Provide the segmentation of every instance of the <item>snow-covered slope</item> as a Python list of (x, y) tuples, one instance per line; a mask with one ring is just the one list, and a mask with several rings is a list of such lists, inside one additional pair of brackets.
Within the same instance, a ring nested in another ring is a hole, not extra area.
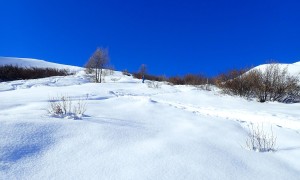
[[(292, 64), (288, 64), (280, 63), (278, 64), (281, 70), (282, 69), (287, 68), (289, 74), (293, 76), (299, 76), (300, 78), (300, 62), (297, 62)], [(264, 65), (260, 65), (254, 68), (255, 69), (265, 70), (268, 64), (262, 64)]]
[[(239, 98), (220, 94), (216, 91), (204, 91), (188, 86), (171, 86), (164, 84), (158, 89), (149, 88), (147, 84), (118, 72), (105, 78), (105, 83), (99, 84), (89, 83), (84, 74), (80, 72), (75, 75), (64, 77), (53, 77), (34, 80), (16, 81), (0, 83), (0, 179), (131, 179), (241, 179), (299, 179), (300, 169), (300, 104), (260, 103)], [(47, 111), (49, 98), (66, 95), (76, 100), (85, 99), (87, 110), (82, 120), (76, 120), (65, 118), (57, 118), (49, 116)], [(261, 153), (248, 150), (245, 146), (248, 130), (247, 125), (252, 124), (262, 124), (267, 132), (272, 125), (274, 133), (277, 137), (277, 151)]]
[(42, 60), (28, 58), (24, 58), (6, 57), (0, 57), (0, 66), (5, 65), (17, 65), (21, 67), (30, 67), (49, 68), (53, 68), (64, 69), (68, 69), (72, 71), (75, 71), (82, 70), (82, 68), (75, 66), (66, 65), (54, 63)]
[(300, 65), (300, 60), (299, 62), (293, 63), (295, 65)]

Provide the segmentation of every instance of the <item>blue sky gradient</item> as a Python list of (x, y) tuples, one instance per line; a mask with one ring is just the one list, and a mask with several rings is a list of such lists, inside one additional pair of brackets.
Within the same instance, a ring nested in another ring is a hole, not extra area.
[(83, 66), (97, 47), (108, 47), (111, 62), (117, 70), (127, 69), (136, 72), (141, 64), (147, 64), (149, 73), (159, 75), (182, 75), (188, 73), (200, 73), (212, 76), (229, 69), (255, 66), (266, 62), (272, 59), (284, 63), (292, 63), (300, 60), (300, 2), (295, 0), (254, 0), (250, 1), (238, 0), (155, 0), (112, 0), (108, 1), (96, 0), (54, 0), (50, 1), (32, 0), (2, 0), (0, 4), (0, 56), (25, 57), (41, 59), (59, 63)]

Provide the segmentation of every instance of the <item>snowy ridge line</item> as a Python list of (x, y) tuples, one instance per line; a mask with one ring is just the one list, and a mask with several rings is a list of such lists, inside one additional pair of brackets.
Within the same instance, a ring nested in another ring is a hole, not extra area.
[(248, 111), (238, 110), (229, 111), (215, 108), (213, 107), (199, 107), (188, 105), (160, 100), (153, 100), (152, 98), (152, 101), (159, 103), (165, 104), (176, 108), (191, 112), (197, 114), (205, 116), (211, 116), (215, 117), (228, 119), (237, 121), (241, 122), (246, 121), (244, 122), (259, 123), (267, 123), (276, 125), (280, 127), (287, 128), (299, 131), (300, 129), (300, 119), (293, 118), (291, 117), (287, 117), (283, 120), (284, 117), (279, 117), (259, 112), (257, 113), (252, 113)]
[[(300, 62), (297, 62), (292, 64), (278, 63), (280, 69), (282, 69), (287, 68), (287, 72), (291, 75), (294, 76), (298, 76), (296, 77), (300, 78), (299, 75), (300, 77)], [(264, 64), (257, 66), (252, 69), (255, 69), (264, 71), (267, 67), (270, 64)]]
[(28, 67), (47, 68), (53, 68), (64, 69), (68, 69), (72, 71), (79, 71), (84, 69), (81, 67), (69, 65), (62, 64), (49, 62), (44, 60), (34, 59), (30, 58), (26, 58), (8, 57), (1, 57), (0, 55), (0, 66), (7, 65), (11, 65), (23, 67)]

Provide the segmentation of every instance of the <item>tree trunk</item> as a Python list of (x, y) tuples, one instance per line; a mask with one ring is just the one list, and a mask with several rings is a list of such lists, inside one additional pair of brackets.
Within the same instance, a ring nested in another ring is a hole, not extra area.
[(100, 70), (100, 74), (99, 72), (100, 76), (100, 82), (99, 80), (100, 84), (102, 80), (102, 67)]

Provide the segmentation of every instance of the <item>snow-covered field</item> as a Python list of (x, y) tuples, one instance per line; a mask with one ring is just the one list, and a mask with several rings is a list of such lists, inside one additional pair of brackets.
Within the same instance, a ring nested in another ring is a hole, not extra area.
[[(163, 83), (160, 89), (148, 88), (147, 84), (128, 76), (124, 76), (119, 72), (106, 77), (106, 83), (99, 84), (89, 83), (81, 68), (77, 68), (77, 74), (65, 77), (53, 77), (41, 79), (6, 82), (0, 83), (0, 179), (64, 179), (187, 179), (278, 179), (291, 180), (300, 178), (300, 104), (260, 103), (221, 94), (217, 90), (209, 91), (200, 90), (191, 86), (171, 86)], [(52, 117), (48, 115), (49, 98), (66, 95), (75, 100), (80, 99), (85, 99), (87, 110), (84, 117), (80, 120)], [(245, 143), (248, 132), (248, 127), (250, 123), (263, 125), (267, 132), (271, 126), (277, 138), (277, 152), (258, 152), (247, 150)], [(29, 65), (34, 66), (37, 60), (28, 60)]]

